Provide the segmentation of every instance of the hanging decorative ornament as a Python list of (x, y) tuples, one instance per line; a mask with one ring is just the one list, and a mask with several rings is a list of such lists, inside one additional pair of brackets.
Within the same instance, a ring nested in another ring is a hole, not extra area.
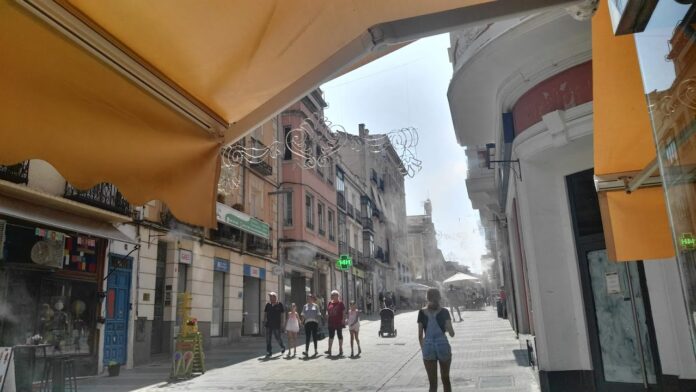
[(269, 159), (277, 159), (285, 148), (301, 159), (295, 161), (303, 168), (308, 169), (327, 167), (333, 164), (332, 157), (342, 149), (348, 148), (354, 151), (366, 150), (371, 153), (378, 154), (386, 151), (391, 147), (401, 161), (401, 174), (413, 178), (422, 168), (422, 161), (416, 157), (416, 149), (419, 139), (417, 130), (412, 127), (403, 128), (383, 134), (369, 135), (362, 137), (348, 133), (343, 126), (333, 123), (322, 114), (313, 113), (302, 121), (298, 127), (292, 129), (286, 133), (286, 139), (282, 141), (275, 141), (268, 146), (252, 141), (250, 146), (245, 146), (243, 141), (223, 147), (221, 151), (222, 158), (220, 179), (218, 185), (218, 192), (225, 195), (230, 194), (241, 185), (241, 174), (239, 167), (245, 164), (259, 164)]

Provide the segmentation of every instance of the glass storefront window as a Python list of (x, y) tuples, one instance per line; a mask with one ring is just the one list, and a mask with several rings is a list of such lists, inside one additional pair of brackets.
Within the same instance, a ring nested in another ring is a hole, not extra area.
[(682, 278), (683, 288), (690, 314), (692, 341), (696, 342), (696, 259), (693, 236), (696, 231), (696, 190), (695, 186), (696, 136), (696, 47), (693, 43), (696, 39), (696, 5), (684, 4), (674, 1), (660, 1), (656, 7), (644, 32), (635, 34), (635, 38), (647, 101), (649, 106), (659, 166), (662, 175), (666, 202)]

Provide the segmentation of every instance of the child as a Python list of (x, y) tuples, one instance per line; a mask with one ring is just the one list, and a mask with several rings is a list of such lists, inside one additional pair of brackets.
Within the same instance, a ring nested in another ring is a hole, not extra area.
[(354, 357), (354, 349), (353, 351), (354, 343), (354, 339), (357, 343), (358, 347), (358, 357), (361, 353), (359, 337), (359, 331), (360, 323), (359, 312), (356, 305), (355, 301), (350, 301), (350, 307), (348, 317), (346, 323), (348, 326), (350, 334), (351, 353), (351, 357)]
[(290, 350), (293, 349), (293, 358), (296, 354), (296, 341), (297, 335), (299, 331), (299, 316), (297, 312), (296, 304), (292, 302), (291, 309), (287, 314), (286, 329), (288, 336), (289, 346), (288, 353), (287, 357), (290, 357)]

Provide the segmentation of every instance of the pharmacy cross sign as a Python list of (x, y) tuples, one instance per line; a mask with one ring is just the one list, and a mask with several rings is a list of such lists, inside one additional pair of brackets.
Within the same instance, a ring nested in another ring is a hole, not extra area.
[(683, 233), (680, 237), (679, 242), (682, 249), (683, 250), (692, 250), (696, 249), (696, 239), (692, 233)]
[(352, 260), (349, 255), (340, 255), (339, 259), (336, 262), (336, 268), (343, 271), (350, 270), (352, 266)]

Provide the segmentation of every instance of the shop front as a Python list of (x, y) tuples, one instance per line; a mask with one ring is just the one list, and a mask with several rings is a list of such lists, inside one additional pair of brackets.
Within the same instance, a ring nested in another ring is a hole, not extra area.
[[(95, 234), (120, 240), (129, 240), (112, 227), (68, 216), (66, 220), (55, 219), (62, 214), (50, 214), (39, 207), (31, 207), (36, 221), (17, 218), (16, 211), (5, 205), (0, 210), (0, 347), (15, 347), (16, 377), (20, 389), (39, 377), (45, 358), (68, 356), (74, 359), (75, 371), (78, 376), (97, 374), (101, 369), (99, 358), (103, 347), (103, 355), (113, 352), (113, 359), (125, 365), (127, 357), (128, 305), (130, 294), (130, 272), (120, 281), (122, 270), (130, 271), (131, 259), (108, 254), (108, 240)], [(109, 326), (116, 321), (124, 323), (118, 329), (124, 335), (107, 340), (100, 348), (100, 333), (109, 338)], [(22, 365), (17, 361), (28, 361)], [(39, 361), (34, 361), (35, 354)]]

